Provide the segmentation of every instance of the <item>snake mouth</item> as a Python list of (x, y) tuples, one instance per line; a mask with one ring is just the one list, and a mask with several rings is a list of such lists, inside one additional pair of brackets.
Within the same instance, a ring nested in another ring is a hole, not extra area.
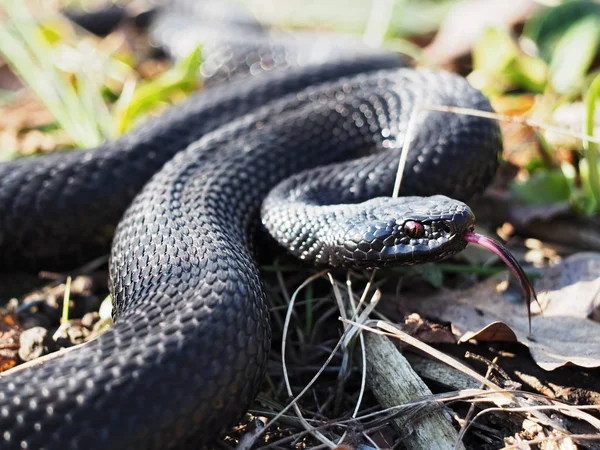
[(472, 230), (474, 225), (474, 216), (468, 208), (460, 212), (434, 219), (421, 216), (414, 216), (400, 220), (390, 220), (385, 223), (375, 223), (370, 225), (369, 229), (351, 239), (346, 239), (338, 250), (337, 257), (344, 261), (343, 265), (367, 268), (396, 266), (401, 265), (412, 265), (445, 259), (461, 251), (466, 247), (467, 243), (463, 237), (464, 233)]

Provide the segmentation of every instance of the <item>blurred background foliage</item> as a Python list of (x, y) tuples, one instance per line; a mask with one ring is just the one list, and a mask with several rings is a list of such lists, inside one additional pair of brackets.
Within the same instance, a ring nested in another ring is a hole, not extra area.
[[(580, 139), (586, 135), (594, 135), (600, 116), (595, 113), (597, 95), (600, 88), (598, 58), (600, 38), (600, 4), (589, 0), (553, 1), (508, 0), (504, 1), (480, 0), (240, 0), (261, 21), (276, 29), (314, 29), (356, 34), (372, 45), (382, 45), (405, 54), (417, 65), (448, 68), (466, 76), (472, 84), (487, 94), (498, 112), (533, 126), (535, 142), (524, 145), (522, 140), (505, 139), (505, 159), (520, 169), (508, 190), (519, 203), (538, 205), (565, 204), (580, 214), (594, 215), (600, 206), (600, 190), (596, 144)], [(93, 9), (108, 4), (102, 1), (28, 1), (0, 0), (3, 21), (0, 27), (0, 52), (5, 63), (42, 103), (42, 107), (22, 93), (23, 89), (7, 81), (6, 69), (0, 73), (0, 107), (15, 114), (0, 121), (0, 161), (42, 151), (95, 146), (126, 131), (150, 114), (157, 114), (167, 105), (180, 100), (203, 84), (197, 75), (202, 63), (198, 47), (185, 59), (173, 64), (154, 58), (131, 28), (123, 27), (103, 38), (83, 32), (57, 13), (65, 8)], [(137, 0), (127, 4), (139, 10), (151, 6), (146, 2)], [(34, 109), (19, 115), (18, 107), (25, 104)], [(553, 127), (570, 130), (575, 137), (566, 135)]]

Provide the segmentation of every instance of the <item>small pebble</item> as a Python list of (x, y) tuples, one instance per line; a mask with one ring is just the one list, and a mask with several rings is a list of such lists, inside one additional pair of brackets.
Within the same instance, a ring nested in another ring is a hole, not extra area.
[(83, 316), (81, 320), (81, 324), (82, 326), (91, 330), (95, 324), (97, 322), (100, 320), (100, 316), (98, 312), (94, 311), (88, 313)]
[(20, 336), (20, 342), (19, 357), (24, 361), (30, 361), (54, 351), (55, 347), (55, 343), (49, 334), (47, 329), (42, 327), (36, 326), (23, 331)]

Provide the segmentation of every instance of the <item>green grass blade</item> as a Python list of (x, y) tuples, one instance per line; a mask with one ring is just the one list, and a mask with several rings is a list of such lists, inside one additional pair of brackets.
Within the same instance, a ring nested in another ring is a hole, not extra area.
[[(45, 104), (50, 111), (63, 128), (68, 131), (73, 128), (70, 119), (67, 114), (58, 95), (48, 80), (42, 74), (27, 50), (20, 40), (15, 37), (11, 30), (4, 26), (0, 26), (0, 53), (10, 64), (21, 78)], [(78, 132), (74, 132), (74, 138), (78, 136)]]
[(52, 62), (53, 48), (44, 37), (38, 25), (25, 6), (20, 2), (15, 2), (8, 0), (0, 0), (0, 5), (5, 12), (9, 20), (9, 24), (3, 23), (0, 27), (0, 52), (11, 65), (15, 71), (40, 99), (44, 103), (60, 125), (69, 135), (76, 145), (88, 147), (97, 145), (104, 140), (95, 121), (95, 114), (88, 114), (82, 104), (74, 87), (63, 78)]
[[(584, 141), (585, 156), (588, 167), (588, 179), (590, 187), (596, 203), (597, 208), (600, 203), (600, 178), (598, 172), (598, 145), (592, 142)], [(585, 99), (586, 103), (585, 134), (594, 135), (594, 117), (597, 101), (600, 94), (600, 74), (593, 79)]]
[(67, 277), (65, 288), (63, 300), (63, 304), (61, 322), (63, 324), (69, 321), (69, 316), (70, 293), (71, 285), (71, 276)]
[(114, 122), (112, 116), (108, 107), (102, 96), (102, 91), (103, 87), (102, 82), (84, 72), (76, 73), (76, 80), (81, 103), (86, 112), (84, 113), (90, 117), (95, 117), (95, 123), (104, 138), (114, 137)]
[(125, 132), (135, 123), (136, 118), (165, 102), (173, 93), (180, 91), (188, 93), (195, 89), (199, 81), (199, 69), (202, 63), (200, 52), (200, 47), (196, 47), (187, 57), (178, 62), (170, 69), (152, 80), (140, 82), (137, 86), (126, 86), (116, 106), (115, 116), (118, 135)]
[(563, 95), (572, 92), (578, 92), (597, 52), (600, 41), (600, 20), (595, 17), (589, 17), (573, 24), (559, 40), (553, 53), (550, 65), (550, 75), (551, 83), (555, 90)]
[(24, 43), (38, 62), (43, 73), (47, 76), (58, 93), (66, 112), (71, 119), (71, 128), (76, 128), (80, 137), (79, 146), (94, 146), (104, 141), (97, 126), (94, 114), (87, 114), (85, 109), (74, 86), (64, 80), (58, 71), (52, 59), (54, 53), (53, 48), (44, 36), (37, 22), (23, 2), (13, 2), (4, 0), (5, 8), (13, 22), (16, 29)]

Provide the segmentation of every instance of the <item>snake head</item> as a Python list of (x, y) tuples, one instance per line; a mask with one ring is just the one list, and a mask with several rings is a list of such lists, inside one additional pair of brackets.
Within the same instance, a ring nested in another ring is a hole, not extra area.
[(469, 207), (462, 202), (439, 195), (430, 197), (376, 198), (356, 206), (353, 216), (345, 219), (342, 227), (344, 231), (342, 236), (338, 235), (335, 243), (328, 253), (330, 265), (372, 268), (399, 265), (409, 265), (445, 259), (463, 250), (466, 245), (463, 234), (473, 229), (475, 218)]

